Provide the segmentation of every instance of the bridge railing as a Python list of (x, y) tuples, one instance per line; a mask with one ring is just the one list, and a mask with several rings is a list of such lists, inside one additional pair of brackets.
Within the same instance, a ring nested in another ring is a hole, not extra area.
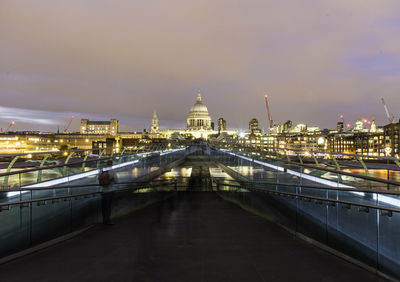
[(303, 238), (310, 239), (332, 252), (348, 259), (385, 276), (400, 278), (400, 251), (398, 247), (400, 242), (400, 191), (384, 191), (365, 189), (340, 188), (312, 185), (302, 185), (290, 183), (258, 182), (251, 182), (217, 181), (215, 188), (224, 197), (239, 203), (244, 207), (275, 221), (286, 229)]
[[(9, 197), (7, 202), (0, 202), (0, 263), (12, 259), (15, 254), (30, 248), (45, 244), (64, 236), (70, 236), (102, 221), (102, 193), (103, 187), (96, 184), (88, 184), (86, 185), (79, 185), (52, 187), (18, 188), (0, 191), (0, 197), (6, 193), (14, 192), (16, 197)], [(146, 182), (121, 182), (113, 184), (114, 196), (112, 202), (113, 216), (117, 217), (154, 202), (162, 199), (178, 188), (176, 182), (169, 180)]]
[[(217, 147), (214, 147), (214, 157), (229, 167), (237, 171), (252, 180), (256, 181), (258, 177), (267, 178), (264, 180), (273, 179), (278, 182), (282, 179), (286, 183), (289, 174), (291, 177), (290, 181), (298, 183), (309, 182), (331, 186), (357, 188), (370, 188), (386, 190), (400, 190), (400, 181), (387, 179), (384, 177), (379, 177), (371, 173), (367, 174), (363, 174), (355, 173), (349, 170), (334, 168), (324, 165), (318, 165), (302, 162), (304, 163), (295, 162), (288, 159), (273, 158), (261, 152), (234, 150)], [(268, 175), (255, 174), (254, 171), (258, 167), (263, 167), (271, 170), (275, 172)], [(252, 172), (250, 173), (248, 168), (251, 168)], [(386, 175), (386, 169), (383, 173)]]
[(3, 170), (0, 174), (0, 189), (38, 185), (43, 182), (53, 185), (69, 183), (85, 177), (85, 178), (96, 177), (99, 169), (112, 167), (114, 169), (137, 163), (140, 159), (152, 157), (154, 158), (159, 157), (159, 165), (169, 161), (168, 153), (173, 153), (184, 148), (182, 145), (170, 146), (166, 144), (159, 144), (142, 147), (125, 147), (121, 148), (115, 147), (85, 150), (72, 150), (61, 152), (43, 152), (32, 154), (0, 155), (0, 160), (3, 160)]
[(212, 142), (213, 146), (234, 151), (249, 156), (261, 156), (272, 161), (279, 161), (287, 163), (299, 164), (313, 168), (327, 168), (333, 170), (380, 178), (387, 180), (392, 180), (400, 182), (400, 159), (392, 157), (386, 156), (353, 154), (347, 153), (330, 152), (318, 150), (307, 150), (299, 148), (285, 148), (269, 146), (265, 146), (261, 144), (244, 144), (236, 142)]

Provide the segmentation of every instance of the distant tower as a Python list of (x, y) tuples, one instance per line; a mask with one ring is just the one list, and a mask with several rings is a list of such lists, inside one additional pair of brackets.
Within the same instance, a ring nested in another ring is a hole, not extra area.
[(344, 129), (344, 125), (343, 121), (339, 121), (338, 123), (337, 121), (337, 131), (338, 133), (342, 133)]
[(377, 132), (377, 128), (376, 125), (375, 120), (372, 120), (371, 126), (370, 129), (371, 134), (372, 133), (376, 133)]
[(159, 127), (158, 122), (159, 121), (157, 116), (156, 111), (154, 111), (152, 120), (152, 124), (150, 132), (153, 133), (159, 132), (158, 131)]
[(363, 120), (362, 119), (358, 119), (354, 121), (354, 124), (353, 131), (362, 131), (364, 128)]
[(290, 131), (293, 125), (293, 124), (291, 120), (288, 120), (288, 121), (284, 123), (283, 127), (283, 131), (287, 133)]
[(226, 131), (226, 120), (222, 119), (224, 118), (219, 118), (218, 121), (218, 131), (219, 135), (222, 131)]
[(258, 126), (259, 126), (258, 124), (258, 120), (255, 118), (253, 118), (249, 123), (249, 130), (252, 135), (261, 135), (261, 131)]
[(80, 135), (81, 134), (88, 134), (89, 130), (88, 128), (88, 124), (89, 120), (87, 119), (81, 119)]

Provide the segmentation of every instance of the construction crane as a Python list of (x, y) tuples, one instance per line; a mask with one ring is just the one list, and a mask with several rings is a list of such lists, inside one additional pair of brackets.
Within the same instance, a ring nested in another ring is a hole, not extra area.
[(389, 111), (384, 99), (385, 98), (381, 98), (381, 100), (385, 110), (389, 123), (393, 123), (394, 119), (394, 116), (389, 114)]
[(268, 95), (264, 95), (266, 106), (268, 117), (269, 126), (270, 132), (272, 132), (273, 126), (273, 122), (270, 111), (268, 100)]
[(67, 133), (68, 130), (72, 122), (75, 117), (73, 115), (69, 120), (65, 127), (64, 126), (63, 133)]
[(7, 133), (11, 127), (15, 125), (15, 123), (16, 122), (12, 121), (4, 132), (5, 133)]

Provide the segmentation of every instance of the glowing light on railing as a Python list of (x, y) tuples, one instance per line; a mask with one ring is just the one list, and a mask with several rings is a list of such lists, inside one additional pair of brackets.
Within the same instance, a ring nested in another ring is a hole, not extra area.
[(234, 153), (228, 150), (222, 150), (227, 153), (252, 162), (283, 172), (284, 171), (289, 174), (297, 176), (301, 178), (305, 179), (318, 183), (326, 185), (331, 187), (350, 188), (355, 188), (355, 187), (348, 185), (343, 184), (328, 180), (302, 173), (300, 173), (296, 171), (288, 169), (285, 170), (285, 168), (257, 160), (254, 160), (250, 158)]
[[(332, 187), (347, 188), (351, 188), (356, 189), (356, 187), (335, 182), (306, 174), (302, 174), (298, 172), (293, 170), (287, 169), (286, 172), (293, 175), (304, 178), (305, 179)], [(400, 198), (393, 197), (375, 193), (371, 192), (373, 195), (373, 200), (378, 200), (378, 202), (385, 203), (396, 207), (400, 207)], [(244, 159), (248, 161), (254, 161), (254, 163), (260, 164), (264, 166), (272, 168), (279, 171), (283, 171), (286, 170), (282, 167), (277, 166), (267, 163), (256, 160), (251, 159), (247, 157), (234, 153), (226, 149), (218, 149), (221, 151), (238, 157)], [(356, 195), (360, 197), (366, 197), (366, 192), (348, 191), (351, 194)]]
[(378, 205), (380, 201), (381, 202), (392, 205), (393, 206), (400, 207), (400, 199), (383, 195), (381, 194), (373, 194), (373, 198), (374, 200), (378, 200)]
[[(39, 183), (31, 185), (25, 186), (23, 186), (27, 188), (42, 187), (48, 187), (67, 183), (71, 181), (79, 180), (90, 176), (96, 175), (100, 172), (99, 168), (91, 171), (70, 176)], [(139, 160), (135, 160), (127, 162), (126, 162), (108, 167), (103, 168), (103, 170), (107, 171), (116, 169), (128, 166), (139, 162)], [(184, 150), (187, 148), (184, 148), (180, 149), (175, 149), (168, 151), (164, 152), (164, 155), (178, 151)], [(19, 192), (9, 192), (11, 193), (15, 193), (19, 194)], [(11, 194), (8, 194), (8, 196), (11, 196)], [(12, 195), (16, 195), (17, 194), (12, 194)]]

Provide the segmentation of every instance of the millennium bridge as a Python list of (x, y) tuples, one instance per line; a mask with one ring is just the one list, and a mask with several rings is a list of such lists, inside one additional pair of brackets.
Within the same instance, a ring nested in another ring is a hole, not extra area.
[[(236, 144), (200, 141), (189, 144), (151, 144), (135, 147), (64, 151), (0, 156), (0, 276), (2, 281), (20, 281), (28, 279), (35, 281), (314, 281), (380, 281), (400, 279), (400, 163), (396, 158), (376, 157), (350, 154), (288, 151), (278, 148), (257, 148)], [(113, 177), (112, 185), (99, 185), (99, 174), (107, 170)], [(102, 224), (104, 205), (110, 205), (112, 224)], [(112, 198), (104, 201), (111, 192)]]

